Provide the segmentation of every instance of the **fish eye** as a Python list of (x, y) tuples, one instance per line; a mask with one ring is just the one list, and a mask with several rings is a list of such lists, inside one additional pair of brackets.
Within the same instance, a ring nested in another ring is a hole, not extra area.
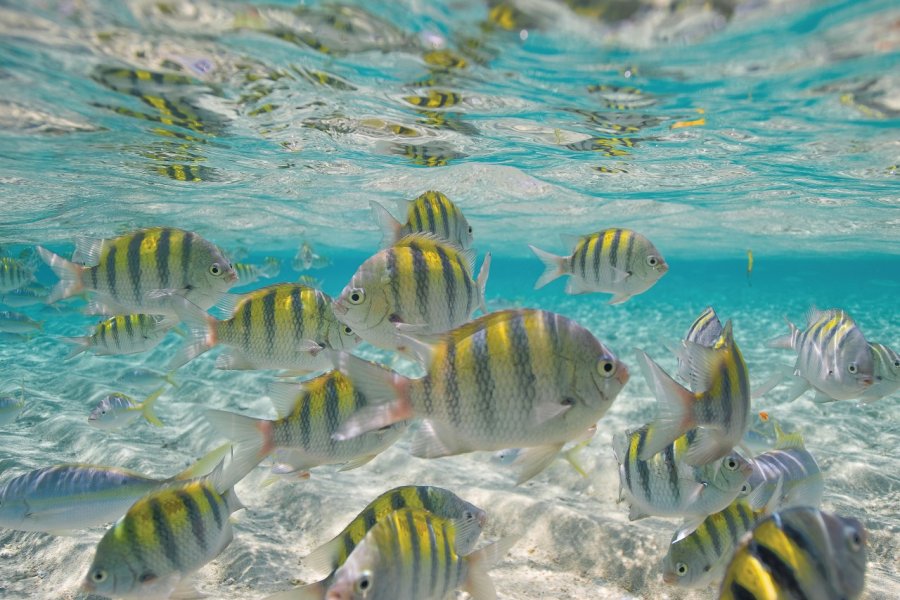
[(599, 374), (605, 377), (609, 377), (613, 375), (616, 370), (616, 366), (614, 362), (607, 360), (603, 360), (598, 363), (598, 370)]
[(93, 582), (97, 583), (101, 583), (107, 579), (107, 571), (104, 569), (97, 569), (91, 574), (91, 578)]
[(345, 325), (344, 324), (343, 331), (345, 335), (352, 335), (353, 331), (352, 330), (349, 326)]
[(736, 459), (732, 457), (729, 457), (726, 461), (725, 465), (729, 470), (733, 471), (737, 469), (738, 465), (738, 463)]
[(209, 271), (213, 276), (218, 276), (222, 274), (222, 272), (223, 272), (218, 263), (214, 263), (210, 266)]
[(139, 578), (139, 583), (148, 583), (158, 578), (153, 572), (147, 572), (142, 574)]
[(681, 577), (685, 576), (688, 572), (688, 566), (684, 563), (680, 562), (676, 564), (676, 573)]
[(858, 369), (857, 365), (854, 363), (850, 363), (848, 366), (848, 371), (852, 374), (853, 374), (857, 373)]
[(847, 541), (849, 549), (854, 552), (858, 552), (862, 547), (863, 543), (863, 539), (860, 533), (857, 529), (848, 526), (845, 530), (847, 534)]
[(473, 229), (471, 225), (469, 226), (468, 227), (468, 234), (470, 234), (470, 236), (473, 232)]
[(371, 585), (371, 572), (367, 571), (363, 571), (357, 579), (355, 586), (356, 591), (359, 593), (365, 593), (370, 589)]
[(900, 359), (896, 360), (895, 360), (893, 364), (895, 368), (900, 368)]
[(656, 267), (659, 262), (658, 258), (655, 256), (651, 255), (647, 257), (647, 264), (652, 267)]
[(358, 305), (362, 303), (365, 299), (365, 290), (358, 288), (352, 290), (348, 297), (351, 304)]
[(106, 415), (107, 413), (107, 411), (105, 410), (101, 410), (100, 414), (102, 415)]
[(745, 483), (741, 485), (740, 494), (745, 494), (750, 492), (751, 488), (749, 484)]

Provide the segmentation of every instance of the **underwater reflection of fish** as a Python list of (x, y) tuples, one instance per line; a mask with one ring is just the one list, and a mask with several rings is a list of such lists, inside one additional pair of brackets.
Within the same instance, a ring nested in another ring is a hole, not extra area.
[(8, 425), (16, 421), (26, 406), (26, 397), (25, 388), (23, 383), (17, 395), (6, 395), (0, 396), (0, 427)]
[(5, 256), (0, 258), (0, 292), (7, 292), (21, 288), (27, 285), (34, 280), (34, 269), (28, 264), (21, 260)]
[(668, 265), (660, 253), (646, 237), (629, 229), (611, 228), (580, 237), (564, 236), (563, 243), (573, 248), (572, 254), (568, 256), (557, 256), (530, 245), (531, 249), (545, 265), (545, 271), (535, 284), (535, 290), (564, 275), (570, 276), (565, 293), (578, 294), (593, 292), (606, 292), (615, 294), (608, 304), (619, 304), (653, 286), (668, 270)]
[(327, 267), (331, 264), (331, 260), (327, 257), (322, 256), (316, 253), (313, 247), (308, 241), (304, 241), (298, 249), (292, 262), (292, 266), (295, 271), (303, 271), (313, 269), (319, 269)]

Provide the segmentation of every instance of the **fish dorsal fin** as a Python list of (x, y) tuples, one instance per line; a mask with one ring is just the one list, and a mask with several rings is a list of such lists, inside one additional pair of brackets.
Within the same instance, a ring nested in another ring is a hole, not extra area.
[(684, 341), (686, 362), (688, 368), (690, 389), (696, 393), (704, 392), (709, 389), (721, 358), (720, 351), (713, 348), (709, 348), (694, 342)]
[(827, 318), (832, 311), (830, 310), (819, 310), (815, 305), (811, 306), (806, 315), (807, 327), (808, 328), (823, 318)]
[(77, 236), (75, 239), (75, 250), (72, 257), (72, 262), (81, 263), (87, 266), (95, 266), (99, 264), (104, 240), (85, 236)]
[(773, 425), (776, 437), (775, 446), (775, 450), (798, 449), (805, 449), (804, 441), (801, 433), (797, 432), (785, 433), (777, 422), (774, 422)]
[(268, 394), (275, 409), (276, 414), (279, 419), (283, 419), (292, 413), (295, 406), (301, 398), (304, 391), (303, 385), (295, 382), (277, 381), (269, 384), (268, 390)]

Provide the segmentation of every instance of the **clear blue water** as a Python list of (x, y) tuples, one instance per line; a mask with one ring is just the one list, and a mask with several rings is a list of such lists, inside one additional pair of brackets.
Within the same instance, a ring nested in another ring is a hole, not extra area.
[[(612, 434), (650, 419), (655, 401), (634, 360), (633, 347), (644, 349), (668, 369), (675, 365), (663, 345), (678, 339), (702, 307), (712, 303), (722, 317), (732, 319), (754, 383), (762, 383), (790, 354), (767, 348), (764, 341), (785, 331), (783, 315), (799, 323), (810, 306), (848, 309), (869, 339), (900, 347), (900, 207), (898, 127), (900, 116), (900, 9), (891, 1), (801, 2), (755, 1), (687, 2), (427, 2), (287, 3), (43, 0), (0, 3), (0, 243), (10, 255), (37, 243), (68, 253), (77, 235), (108, 237), (139, 227), (166, 224), (196, 231), (231, 252), (249, 248), (247, 263), (278, 255), (286, 265), (277, 280), (296, 279), (288, 264), (303, 240), (332, 263), (311, 273), (334, 295), (381, 240), (369, 212), (370, 199), (393, 207), (428, 189), (441, 189), (462, 208), (475, 230), (476, 249), (495, 256), (486, 294), (491, 308), (528, 306), (557, 311), (585, 324), (628, 363), (633, 376), (582, 455), (591, 477), (583, 479), (562, 461), (521, 488), (485, 454), (428, 461), (408, 457), (405, 440), (362, 469), (345, 473), (325, 469), (306, 482), (261, 485), (267, 474), (260, 468), (237, 488), (248, 509), (240, 515), (235, 542), (197, 577), (201, 588), (221, 598), (257, 598), (316, 576), (297, 561), (339, 529), (371, 499), (397, 482), (442, 484), (492, 512), (488, 536), (521, 533), (525, 537), (492, 573), (500, 598), (633, 597), (711, 598), (715, 590), (683, 592), (662, 583), (658, 567), (676, 522), (660, 518), (628, 523), (625, 506), (615, 503), (618, 482), (610, 446)], [(128, 366), (163, 367), (183, 341), (173, 334), (147, 355), (64, 360), (69, 347), (57, 337), (80, 335), (93, 320), (76, 307), (17, 308), (44, 322), (44, 330), (27, 340), (0, 339), (1, 392), (11, 392), (24, 377), (30, 405), (16, 423), (0, 428), (0, 477), (68, 460), (125, 466), (160, 477), (175, 472), (216, 443), (201, 410), (211, 406), (264, 417), (273, 413), (265, 389), (273, 374), (216, 371), (212, 355), (187, 364), (159, 403), (162, 430), (139, 423), (121, 432), (96, 431), (85, 423), (89, 408), (110, 388), (140, 397), (151, 389), (119, 377)], [(783, 387), (753, 405), (803, 432), (826, 477), (824, 509), (862, 518), (871, 533), (866, 599), (900, 595), (897, 395), (860, 409), (851, 401), (819, 407), (807, 396), (787, 404)], [(606, 295), (566, 296), (560, 282), (532, 291), (542, 265), (527, 251), (528, 242), (562, 254), (559, 234), (587, 233), (611, 226), (634, 228), (653, 240), (672, 268), (652, 289), (620, 306), (606, 306)], [(0, 596), (7, 598), (73, 598), (102, 530), (65, 538), (0, 530)], [(458, 94), (452, 106), (423, 111), (410, 100), (433, 91)], [(466, 61), (440, 70), (432, 64), (441, 57)], [(746, 249), (756, 258), (748, 284)], [(55, 278), (43, 267), (38, 278), (49, 286)]]

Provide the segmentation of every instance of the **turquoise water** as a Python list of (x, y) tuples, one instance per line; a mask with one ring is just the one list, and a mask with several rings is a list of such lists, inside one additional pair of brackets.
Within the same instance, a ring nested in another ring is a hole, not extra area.
[[(662, 583), (659, 565), (677, 521), (657, 518), (628, 522), (626, 506), (616, 503), (618, 482), (611, 435), (650, 420), (655, 403), (633, 355), (639, 347), (671, 371), (675, 360), (667, 351), (708, 303), (733, 324), (755, 386), (792, 359), (789, 352), (767, 348), (765, 341), (786, 331), (783, 315), (800, 324), (810, 306), (847, 309), (869, 340), (900, 347), (900, 235), (898, 162), (900, 11), (893, 2), (651, 2), (603, 1), (307, 3), (41, 1), (0, 3), (0, 245), (10, 257), (38, 243), (67, 256), (77, 235), (111, 237), (139, 227), (166, 224), (196, 231), (251, 264), (275, 255), (284, 263), (278, 281), (296, 280), (290, 261), (304, 240), (330, 264), (307, 272), (335, 296), (382, 238), (368, 211), (373, 198), (390, 209), (428, 189), (442, 190), (462, 208), (474, 229), (476, 250), (494, 256), (486, 293), (490, 310), (522, 305), (560, 312), (589, 328), (629, 366), (631, 378), (582, 454), (587, 479), (561, 461), (522, 487), (485, 453), (429, 461), (408, 456), (408, 436), (364, 468), (342, 473), (324, 466), (307, 481), (263, 485), (268, 469), (259, 468), (237, 487), (244, 504), (232, 545), (196, 575), (200, 588), (218, 598), (258, 598), (317, 576), (299, 560), (343, 527), (371, 498), (402, 482), (445, 486), (491, 513), (485, 537), (524, 536), (492, 574), (500, 598), (713, 598), (716, 590), (682, 591)], [(24, 381), (29, 405), (16, 422), (0, 428), (0, 482), (27, 469), (74, 461), (123, 466), (161, 478), (180, 470), (220, 441), (201, 415), (209, 407), (268, 417), (274, 414), (266, 394), (274, 373), (215, 370), (215, 351), (181, 368), (157, 407), (164, 429), (139, 422), (117, 433), (93, 429), (85, 419), (100, 396), (115, 390), (141, 398), (154, 387), (121, 377), (129, 366), (163, 369), (184, 340), (172, 332), (159, 347), (142, 355), (64, 359), (70, 347), (57, 338), (82, 334), (97, 317), (84, 316), (77, 303), (16, 309), (44, 322), (43, 330), (26, 339), (0, 338), (4, 396)], [(850, 400), (820, 407), (808, 395), (789, 403), (784, 385), (752, 405), (803, 433), (826, 478), (823, 509), (862, 519), (870, 533), (866, 597), (876, 599), (900, 596), (897, 394), (861, 408)], [(619, 306), (606, 306), (607, 295), (566, 296), (560, 281), (534, 292), (542, 268), (526, 244), (565, 253), (559, 234), (587, 233), (612, 226), (632, 227), (654, 241), (671, 268), (653, 288)], [(68, 537), (0, 530), (0, 598), (75, 598), (103, 528)], [(414, 103), (431, 92), (451, 105), (425, 110)], [(388, 354), (364, 345), (361, 354), (409, 369)], [(49, 287), (56, 279), (43, 265), (37, 277)], [(746, 250), (756, 259), (748, 279)]]

